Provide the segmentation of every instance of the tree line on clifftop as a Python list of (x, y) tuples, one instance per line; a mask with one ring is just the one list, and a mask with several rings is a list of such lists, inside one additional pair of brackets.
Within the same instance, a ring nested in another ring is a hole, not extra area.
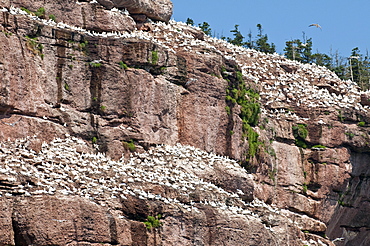
[[(337, 52), (329, 54), (321, 53), (314, 53), (312, 50), (313, 43), (312, 38), (307, 38), (304, 32), (302, 39), (295, 39), (286, 42), (283, 55), (289, 59), (310, 64), (314, 63), (320, 66), (326, 67), (337, 74), (339, 78), (345, 80), (349, 79), (357, 83), (362, 90), (370, 90), (370, 57), (367, 51), (365, 55), (361, 53), (358, 47), (353, 48), (349, 57), (347, 58), (340, 56)], [(217, 37), (235, 45), (257, 50), (258, 51), (266, 53), (276, 53), (276, 47), (274, 43), (269, 43), (267, 34), (263, 34), (262, 24), (257, 24), (257, 35), (254, 37), (251, 30), (247, 36), (247, 39), (243, 36), (239, 29), (239, 25), (235, 25), (233, 30), (229, 31), (232, 33), (232, 37), (217, 36)], [(197, 25), (206, 35), (216, 37), (215, 32), (212, 36), (212, 30), (210, 26), (206, 21)], [(186, 22), (189, 25), (194, 25), (194, 21), (192, 19), (188, 18)]]

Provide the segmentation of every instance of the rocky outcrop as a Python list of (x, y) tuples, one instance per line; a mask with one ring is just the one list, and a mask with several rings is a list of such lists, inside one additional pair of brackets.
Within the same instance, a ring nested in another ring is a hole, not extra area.
[[(54, 19), (58, 22), (62, 22), (71, 25), (85, 29), (102, 32), (125, 31), (131, 31), (135, 29), (136, 23), (129, 15), (129, 13), (125, 13), (118, 11), (110, 11), (99, 4), (91, 4), (86, 2), (55, 0), (40, 1), (36, 0), (31, 2), (26, 0), (17, 0), (5, 1), (0, 1), (2, 7), (10, 8), (12, 6), (21, 7), (31, 12), (35, 13), (39, 8), (44, 8), (45, 12), (40, 16), (46, 19)], [(7, 17), (8, 16), (3, 16), (5, 22)], [(32, 31), (31, 27), (28, 31)]]
[[(87, 147), (82, 139), (68, 138), (54, 140), (48, 144), (44, 143), (38, 154), (29, 147), (34, 138), (2, 143), (0, 156), (2, 163), (0, 183), (2, 212), (1, 225), (2, 244), (19, 245), (81, 245), (97, 245), (101, 243), (108, 245), (212, 245), (242, 245), (247, 244), (267, 245), (272, 244), (283, 245), (287, 243), (297, 245), (310, 241), (312, 236), (301, 231), (325, 231), (326, 225), (294, 212), (267, 205), (263, 202), (253, 198), (253, 176), (249, 174), (233, 160), (204, 152), (189, 146), (163, 146), (154, 148), (147, 152), (125, 159), (114, 161), (100, 153), (96, 154), (86, 153)], [(160, 226), (148, 229), (143, 222), (147, 220), (148, 216), (156, 217)], [(330, 241), (320, 238), (321, 241), (330, 245)]]
[(162, 21), (168, 22), (172, 15), (172, 2), (169, 0), (98, 0), (99, 3), (106, 7), (110, 9), (114, 7), (121, 9), (126, 8), (131, 14), (138, 15), (144, 15), (149, 18), (153, 20)]
[(333, 215), (329, 224), (328, 233), (334, 237), (343, 239), (336, 244), (338, 245), (366, 245), (370, 243), (369, 231), (370, 225), (369, 220), (367, 215), (369, 207), (369, 195), (366, 191), (369, 189), (368, 184), (368, 176), (369, 165), (368, 163), (369, 153), (352, 153), (351, 157), (351, 161), (353, 168), (350, 181), (347, 185), (346, 189), (341, 193), (338, 202), (340, 206)]
[[(366, 219), (366, 208), (366, 160), (369, 150), (368, 138), (369, 106), (365, 101), (368, 96), (350, 82), (341, 80), (325, 68), (290, 61), (276, 54), (269, 55), (235, 46), (206, 36), (197, 28), (174, 22), (144, 23), (146, 18), (159, 19), (148, 14), (162, 15), (150, 4), (158, 4), (160, 10), (169, 13), (158, 1), (131, 1), (123, 7), (124, 1), (97, 3), (84, 2), (20, 1), (1, 1), (0, 64), (1, 76), (0, 93), (0, 125), (0, 189), (2, 197), (0, 221), (3, 244), (72, 245), (105, 243), (109, 245), (191, 245), (241, 245), (250, 244), (333, 245), (324, 234), (345, 245), (366, 244)], [(163, 223), (158, 228), (146, 229), (144, 223), (150, 217)], [(35, 14), (40, 7), (46, 8), (46, 15)], [(138, 19), (140, 14), (145, 15), (141, 23)], [(69, 233), (60, 235), (66, 227)], [(37, 209), (48, 212), (47, 217)], [(116, 9), (127, 8), (129, 13)]]

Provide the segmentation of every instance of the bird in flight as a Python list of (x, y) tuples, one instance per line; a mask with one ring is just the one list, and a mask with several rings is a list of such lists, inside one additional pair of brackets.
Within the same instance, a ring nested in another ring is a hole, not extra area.
[(318, 24), (312, 24), (308, 26), (311, 27), (313, 26), (321, 29), (322, 31), (322, 27)]

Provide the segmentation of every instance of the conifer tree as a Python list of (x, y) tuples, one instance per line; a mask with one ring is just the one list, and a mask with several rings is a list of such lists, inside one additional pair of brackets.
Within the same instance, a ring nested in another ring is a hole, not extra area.
[(361, 58), (360, 51), (358, 47), (354, 47), (351, 52), (351, 56), (349, 58), (350, 65), (350, 69), (351, 79), (359, 84), (360, 84), (361, 74)]
[(339, 78), (345, 80), (349, 79), (349, 77), (347, 77), (347, 72), (348, 68), (347, 63), (347, 59), (344, 58), (339, 55), (338, 51), (337, 50), (334, 54), (331, 52), (330, 51), (331, 63), (331, 71), (335, 72)]
[(357, 47), (356, 47), (352, 49), (351, 55), (349, 58), (349, 65), (350, 77), (353, 81), (357, 83), (359, 87), (363, 90), (368, 90), (370, 86), (370, 62), (368, 54), (364, 57), (363, 56), (360, 52), (359, 48)]
[(186, 24), (189, 25), (193, 26), (194, 25), (194, 21), (190, 18), (187, 18)]
[(299, 51), (301, 52), (301, 61), (304, 63), (312, 63), (313, 59), (312, 49), (313, 41), (312, 43), (312, 38), (305, 40), (305, 34), (304, 36), (304, 43), (301, 43), (299, 47)]
[(234, 37), (233, 39), (229, 38), (227, 38), (227, 41), (232, 44), (239, 46), (244, 46), (245, 44), (246, 43), (242, 40), (244, 40), (244, 36), (241, 33), (238, 28), (239, 26), (240, 25), (235, 25), (235, 29), (230, 31), (231, 32), (232, 32)]
[(312, 60), (310, 61), (320, 66), (324, 66), (331, 70), (332, 66), (332, 58), (326, 54), (322, 53), (316, 53), (312, 55)]
[(267, 41), (268, 41), (268, 38), (266, 34), (264, 36), (262, 26), (261, 24), (257, 24), (258, 32), (255, 49), (262, 52), (268, 53), (272, 53), (276, 52), (276, 48), (274, 43), (269, 44)]
[(201, 23), (203, 24), (198, 24), (198, 25), (203, 32), (207, 35), (211, 36), (212, 32), (211, 31), (210, 25), (206, 22)]
[(286, 42), (286, 46), (284, 49), (284, 54), (288, 59), (300, 61), (301, 63), (302, 59), (301, 52), (302, 47), (302, 43), (299, 39), (295, 39), (295, 40), (288, 41)]
[(251, 30), (248, 34), (248, 41), (245, 42), (245, 46), (246, 48), (255, 49), (255, 47), (254, 43), (255, 43), (253, 39), (252, 33)]

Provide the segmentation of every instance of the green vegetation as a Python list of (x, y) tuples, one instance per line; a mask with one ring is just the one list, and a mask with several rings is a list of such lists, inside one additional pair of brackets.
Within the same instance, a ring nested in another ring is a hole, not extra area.
[(276, 157), (276, 153), (273, 147), (271, 146), (267, 146), (265, 150), (266, 152), (267, 153), (271, 156)]
[(308, 135), (307, 125), (305, 124), (298, 124), (292, 127), (293, 134), (295, 138), (295, 142), (296, 146), (304, 148), (307, 148), (307, 144), (305, 140)]
[(37, 17), (41, 18), (45, 18), (45, 14), (46, 12), (45, 8), (42, 7), (40, 8), (35, 12), (34, 13)]
[[(366, 90), (370, 89), (370, 56), (368, 52), (362, 55), (358, 47), (352, 49), (349, 56), (345, 57), (341, 56), (338, 51), (327, 54), (313, 51), (313, 40), (309, 36), (308, 38), (304, 32), (302, 38), (292, 38), (285, 42), (284, 55), (289, 59), (298, 61), (304, 63), (316, 63), (317, 65), (324, 66), (338, 75), (338, 77), (344, 80), (348, 80), (349, 79), (357, 83), (362, 90)], [(235, 45), (253, 49), (267, 53), (273, 53), (277, 51), (274, 43), (269, 43), (267, 35), (263, 33), (263, 29), (261, 24), (257, 24), (257, 35), (253, 36), (251, 30), (245, 39), (239, 29), (239, 25), (235, 25), (233, 30), (230, 31), (232, 37), (227, 37), (215, 33), (214, 31), (212, 36), (212, 30), (208, 22), (204, 22), (197, 25), (206, 35), (207, 35), (219, 38), (225, 40)], [(189, 25), (194, 25), (194, 21), (189, 17), (186, 22)]]
[(38, 42), (37, 37), (32, 37), (26, 36), (26, 40), (28, 49), (32, 51), (35, 55), (39, 55), (42, 59), (44, 58), (43, 51), (43, 45)]
[(65, 90), (70, 91), (70, 88), (68, 84), (66, 82), (64, 85)]
[(34, 13), (33, 12), (24, 7), (19, 8), (24, 11), (28, 14), (30, 15)]
[[(83, 55), (88, 55), (89, 49), (88, 51), (88, 46), (89, 42), (86, 40), (82, 40), (84, 41), (80, 41), (78, 44), (78, 48), (77, 49), (82, 52), (85, 54)], [(75, 50), (76, 49), (73, 45), (73, 49)], [(72, 42), (74, 42), (73, 40)]]
[(98, 68), (101, 67), (101, 63), (97, 62), (90, 62), (90, 66), (94, 68)]
[(144, 223), (147, 229), (157, 228), (161, 226), (162, 226), (162, 224), (164, 223), (160, 222), (160, 220), (162, 216), (159, 213), (158, 215), (154, 217), (152, 216), (148, 216), (146, 221)]
[(239, 117), (241, 118), (243, 123), (242, 128), (243, 133), (242, 136), (248, 139), (249, 148), (247, 154), (246, 161), (248, 161), (255, 156), (261, 143), (258, 140), (259, 135), (254, 131), (252, 127), (257, 126), (259, 120), (260, 106), (259, 99), (259, 95), (256, 91), (251, 88), (247, 88), (245, 82), (244, 82), (242, 73), (240, 71), (236, 71), (232, 76), (227, 72), (225, 68), (221, 68), (221, 73), (224, 79), (230, 83), (226, 91), (226, 95), (225, 99), (228, 106), (224, 108), (228, 114), (231, 114), (232, 108), (236, 105), (241, 106)]
[(262, 52), (267, 53), (274, 53), (276, 52), (276, 48), (274, 43), (269, 44), (267, 41), (268, 41), (268, 36), (265, 34), (263, 34), (262, 24), (257, 24), (258, 33), (257, 38), (257, 39), (255, 42), (255, 46), (250, 47)]
[(85, 41), (79, 43), (79, 47), (82, 49), (85, 49), (88, 44), (88, 41), (85, 40)]
[(97, 137), (94, 136), (92, 139), (92, 144), (96, 144), (98, 140)]
[(119, 64), (121, 69), (126, 69), (124, 70), (128, 69), (128, 67), (123, 61), (121, 61), (117, 64)]
[[(257, 132), (255, 132), (251, 126), (243, 122), (243, 129), (244, 135), (247, 131), (246, 136), (248, 140), (249, 149), (248, 150), (248, 154), (246, 160), (246, 161), (250, 161), (251, 158), (255, 156), (260, 145), (262, 144), (258, 139), (259, 136)], [(248, 130), (245, 130), (246, 129)]]
[[(362, 55), (358, 47), (353, 48), (349, 57), (341, 57), (337, 52), (332, 54), (316, 53), (312, 52), (313, 43), (312, 38), (307, 38), (303, 33), (303, 42), (299, 39), (294, 39), (286, 42), (286, 46), (284, 50), (284, 55), (289, 59), (296, 60), (303, 63), (315, 63), (318, 65), (326, 67), (337, 74), (339, 78), (345, 80), (349, 79), (357, 83), (362, 90), (366, 90), (370, 89), (370, 57), (367, 52), (366, 55)], [(345, 119), (340, 115), (339, 117), (342, 122)]]
[[(247, 89), (241, 73), (240, 71), (236, 71), (236, 83), (231, 83), (226, 91), (227, 95), (225, 100), (233, 104), (237, 104), (241, 106), (241, 111), (240, 116), (243, 121), (243, 125), (247, 124), (251, 126), (256, 126), (258, 122), (259, 118), (260, 108), (259, 99), (259, 95), (256, 91), (251, 88)], [(249, 129), (245, 129), (246, 131)]]
[(123, 141), (122, 143), (125, 149), (127, 149), (131, 151), (132, 152), (134, 152), (136, 149), (136, 147), (132, 139), (128, 142)]
[(225, 109), (228, 115), (232, 114), (231, 113), (231, 110), (229, 106), (225, 106)]
[(306, 129), (307, 125), (305, 124), (298, 124), (295, 126), (293, 126), (293, 131), (295, 138), (299, 137), (303, 139), (305, 139), (306, 138), (308, 134), (308, 130)]
[(349, 132), (345, 132), (345, 135), (349, 136), (350, 139), (354, 139), (352, 138), (356, 135), (353, 133)]
[(269, 179), (270, 179), (275, 182), (275, 177), (277, 173), (277, 169), (275, 168), (273, 169), (268, 171), (268, 173)]
[(56, 22), (56, 18), (55, 15), (51, 14), (49, 15), (49, 19), (55, 22)]
[(227, 41), (230, 43), (238, 46), (242, 46), (246, 44), (244, 41), (244, 36), (240, 33), (239, 28), (238, 30), (239, 25), (235, 25), (235, 29), (230, 31), (231, 32), (232, 32), (234, 37), (233, 39), (229, 38), (227, 38)]
[(100, 109), (101, 111), (105, 111), (106, 110), (106, 106), (102, 105), (101, 104)]
[(340, 200), (338, 200), (338, 204), (341, 206), (345, 206), (345, 205), (344, 201)]
[(305, 182), (302, 186), (302, 191), (305, 195), (307, 193), (308, 189), (307, 185)]
[(326, 149), (328, 147), (321, 145), (316, 145), (312, 146), (312, 148)]
[(344, 122), (345, 118), (342, 114), (342, 111), (340, 110), (338, 110), (338, 120), (342, 122)]
[(357, 124), (357, 125), (361, 127), (364, 127), (366, 123), (362, 121)]
[(331, 66), (331, 59), (328, 55), (320, 53), (312, 53), (312, 47), (313, 45), (312, 38), (307, 38), (304, 33), (303, 36), (303, 41), (299, 40), (301, 39), (297, 39), (291, 40), (286, 42), (286, 46), (284, 50), (284, 51), (285, 56), (289, 59), (298, 61), (304, 63), (316, 63), (317, 65), (329, 67)]
[(248, 40), (244, 42), (244, 37), (238, 29), (239, 25), (235, 25), (235, 29), (230, 31), (231, 33), (232, 31), (234, 38), (232, 39), (227, 37), (227, 41), (235, 45), (257, 50), (266, 53), (275, 53), (276, 49), (275, 44), (271, 43), (272, 44), (268, 43), (268, 36), (265, 34), (263, 34), (262, 24), (257, 24), (258, 33), (256, 37), (253, 40), (253, 36), (251, 31), (248, 35)]
[(203, 24), (198, 24), (199, 28), (204, 32), (204, 34), (211, 36), (212, 32), (211, 31), (210, 25), (206, 22), (201, 23)]
[(151, 56), (151, 61), (152, 65), (157, 65), (159, 57), (158, 59), (158, 51), (152, 51)]
[(3, 30), (1, 32), (5, 34), (7, 38), (8, 37), (12, 35), (12, 33), (11, 32), (7, 32)]
[(187, 19), (186, 24), (188, 25), (192, 25), (193, 26), (194, 25), (194, 21), (192, 19), (188, 18)]
[[(34, 15), (40, 18), (41, 19), (46, 19), (46, 11), (44, 7), (41, 7), (34, 12), (31, 11), (26, 8), (22, 7), (21, 6), (21, 10), (25, 11), (26, 13), (30, 15)], [(50, 19), (54, 21), (55, 22), (56, 22), (56, 18), (55, 15), (51, 14), (47, 17)]]
[[(213, 35), (212, 34), (212, 33), (209, 23), (205, 22), (201, 23), (199, 23), (198, 26), (204, 33), (205, 34), (209, 36)], [(194, 26), (194, 22), (191, 18), (187, 18), (186, 23), (188, 25)]]

